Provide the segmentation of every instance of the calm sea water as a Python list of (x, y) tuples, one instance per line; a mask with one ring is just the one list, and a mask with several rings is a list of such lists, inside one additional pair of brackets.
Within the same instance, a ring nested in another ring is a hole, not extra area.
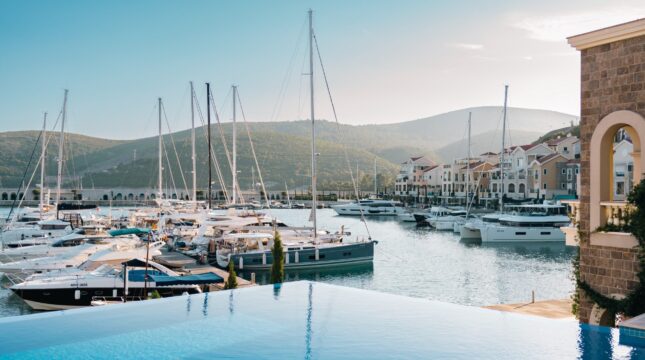
[[(332, 271), (323, 271), (289, 274), (288, 280), (314, 280), (339, 285), (460, 304), (479, 306), (506, 303), (529, 302), (533, 290), (537, 300), (568, 298), (573, 290), (571, 259), (575, 250), (564, 245), (534, 244), (524, 244), (491, 246), (466, 244), (461, 243), (458, 236), (448, 232), (438, 232), (424, 228), (417, 228), (414, 223), (403, 223), (390, 218), (368, 218), (367, 225), (372, 238), (379, 241), (376, 247), (373, 266)], [(318, 210), (319, 227), (334, 231), (338, 230), (344, 225), (346, 231), (352, 232), (352, 237), (367, 236), (367, 230), (358, 217), (337, 216), (331, 209)], [(0, 289), (0, 317), (24, 314), (30, 312), (18, 298), (5, 289)], [(290, 225), (299, 226), (309, 225), (309, 210), (270, 210), (271, 214)], [(256, 274), (259, 283), (266, 282), (266, 274)], [(6, 213), (7, 209), (0, 209), (0, 214)]]

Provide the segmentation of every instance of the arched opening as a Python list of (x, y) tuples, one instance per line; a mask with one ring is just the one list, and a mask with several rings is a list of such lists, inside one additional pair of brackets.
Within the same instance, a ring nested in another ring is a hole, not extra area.
[[(594, 304), (591, 311), (589, 321), (590, 324), (595, 325), (611, 327), (615, 327), (617, 323), (617, 320), (621, 315), (603, 308), (596, 304)], [(610, 297), (617, 300), (621, 300), (625, 298), (625, 295), (621, 294), (612, 294), (608, 297)]]
[(508, 185), (508, 193), (515, 193), (515, 184), (512, 184), (512, 183)]
[(11, 193), (10, 198), (10, 200), (16, 200), (17, 198), (17, 194), (15, 193)]
[(121, 193), (117, 193), (116, 197), (115, 195), (115, 200), (121, 200), (123, 199), (123, 195)]
[(525, 184), (521, 183), (523, 184), (519, 184), (519, 191), (517, 192), (521, 193), (525, 193)]
[(144, 193), (140, 193), (139, 195), (139, 199), (142, 200), (146, 199), (146, 197)]
[(104, 194), (102, 198), (104, 201), (107, 201), (109, 198), (107, 194)]
[(645, 135), (645, 119), (637, 113), (625, 110), (621, 110), (612, 113), (603, 118), (596, 127), (592, 135), (590, 145), (590, 181), (589, 185), (590, 203), (590, 218), (589, 229), (595, 229), (606, 224), (611, 215), (601, 206), (601, 202), (624, 201), (632, 186), (641, 180), (641, 170), (643, 166), (641, 156), (641, 144)]
[(130, 193), (129, 193), (127, 197), (128, 200), (134, 200), (134, 194)]
[(175, 193), (172, 194), (172, 199), (177, 199), (177, 194)]
[(2, 192), (1, 199), (4, 200), (8, 200), (8, 195), (5, 191), (3, 194)]

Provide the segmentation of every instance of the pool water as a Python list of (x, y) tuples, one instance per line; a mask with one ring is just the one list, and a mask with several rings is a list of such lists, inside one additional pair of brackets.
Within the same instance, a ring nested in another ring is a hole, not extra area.
[[(535, 291), (536, 300), (568, 298), (573, 290), (571, 259), (575, 250), (562, 244), (508, 244), (497, 246), (460, 244), (459, 237), (451, 232), (439, 232), (417, 227), (414, 223), (402, 223), (391, 217), (371, 218), (367, 221), (372, 238), (380, 242), (375, 246), (374, 265), (331, 270), (288, 273), (287, 280), (313, 280), (327, 283), (466, 305), (481, 306), (505, 303), (519, 303), (531, 301), (531, 291)], [(367, 235), (367, 231), (358, 217), (337, 216), (332, 209), (318, 210), (318, 221), (320, 228), (336, 231), (343, 227), (352, 233), (351, 238)], [(21, 300), (5, 289), (0, 288), (0, 317), (18, 315), (30, 312)], [(272, 210), (267, 212), (292, 226), (309, 226), (309, 210)], [(256, 278), (259, 283), (267, 283), (268, 274), (258, 273)], [(101, 213), (108, 213), (108, 208), (100, 208)], [(113, 215), (118, 217), (120, 210), (115, 209)], [(251, 274), (241, 274), (249, 279)], [(5, 207), (0, 213), (8, 211)]]
[(573, 320), (553, 320), (325, 284), (305, 281), (286, 283), (278, 290), (271, 285), (109, 306), (11, 317), (0, 319), (0, 358), (15, 359), (63, 358), (68, 359), (89, 358), (100, 359), (133, 358), (174, 359), (180, 358), (273, 359), (559, 359), (591, 358), (637, 359), (645, 357), (645, 349), (618, 344), (618, 332), (614, 329), (582, 325)]

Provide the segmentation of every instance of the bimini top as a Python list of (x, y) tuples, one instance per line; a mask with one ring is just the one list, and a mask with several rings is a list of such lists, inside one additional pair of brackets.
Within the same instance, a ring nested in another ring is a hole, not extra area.
[(186, 285), (198, 285), (218, 283), (221, 283), (225, 280), (220, 276), (211, 272), (207, 273), (182, 276), (172, 276), (156, 274), (150, 274), (149, 277), (158, 286)]
[(151, 230), (146, 228), (127, 228), (123, 229), (119, 229), (109, 230), (108, 233), (109, 235), (114, 237), (117, 236), (134, 234), (137, 235), (142, 234), (146, 234), (150, 233)]

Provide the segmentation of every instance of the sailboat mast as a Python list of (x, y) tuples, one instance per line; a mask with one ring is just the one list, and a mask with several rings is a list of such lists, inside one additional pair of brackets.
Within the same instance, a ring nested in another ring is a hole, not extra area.
[(42, 136), (41, 151), (41, 171), (40, 178), (41, 176), (40, 183), (40, 197), (39, 195), (40, 203), (40, 217), (42, 220), (42, 213), (44, 210), (44, 195), (45, 169), (46, 149), (47, 131), (46, 133), (47, 121), (47, 112), (45, 112), (44, 115)]
[(58, 163), (57, 176), (57, 189), (56, 202), (57, 206), (60, 204), (61, 192), (62, 172), (64, 151), (64, 129), (66, 117), (66, 113), (68, 93), (68, 89), (64, 89), (64, 100), (63, 104), (62, 117), (59, 147)]
[(507, 117), (507, 107), (508, 89), (509, 85), (505, 85), (504, 105), (503, 110), (503, 116), (502, 139), (502, 149), (500, 157), (500, 172), (501, 188), (500, 207), (500, 211), (503, 212), (505, 188), (504, 187), (504, 166), (505, 144), (506, 123)]
[(212, 162), (211, 153), (211, 119), (210, 96), (210, 83), (206, 83), (207, 97), (207, 127), (208, 149), (208, 208), (211, 209), (212, 196), (212, 169), (211, 160)]
[(236, 117), (236, 108), (237, 86), (232, 85), (233, 110), (232, 129), (232, 181), (232, 204), (236, 204), (237, 200), (237, 140)]
[(163, 193), (163, 183), (162, 174), (163, 170), (162, 159), (163, 159), (162, 154), (163, 149), (162, 134), (162, 99), (160, 96), (158, 99), (158, 199), (161, 200)]
[(194, 114), (194, 90), (193, 83), (194, 82), (190, 81), (191, 101), (191, 146), (192, 168), (193, 168), (192, 175), (192, 201), (195, 202), (197, 201), (196, 196), (197, 179), (196, 168), (196, 151), (195, 147), (196, 141), (195, 127)]
[(314, 92), (314, 82), (313, 49), (314, 34), (313, 29), (313, 12), (310, 8), (308, 12), (309, 26), (309, 59), (310, 93), (310, 102), (312, 134), (311, 149), (312, 150), (311, 157), (311, 173), (312, 207), (312, 216), (314, 235), (314, 241), (317, 237), (317, 226), (316, 211), (317, 207), (316, 170), (316, 155), (315, 132)]
[(377, 190), (377, 161), (375, 157), (374, 162), (374, 191), (375, 197), (378, 195)]
[(467, 156), (467, 162), (466, 185), (466, 206), (469, 207), (469, 203), (470, 193), (469, 189), (470, 185), (470, 164), (471, 148), (470, 150), (471, 142), (471, 122), (472, 112), (469, 112), (468, 123), (468, 133)]

